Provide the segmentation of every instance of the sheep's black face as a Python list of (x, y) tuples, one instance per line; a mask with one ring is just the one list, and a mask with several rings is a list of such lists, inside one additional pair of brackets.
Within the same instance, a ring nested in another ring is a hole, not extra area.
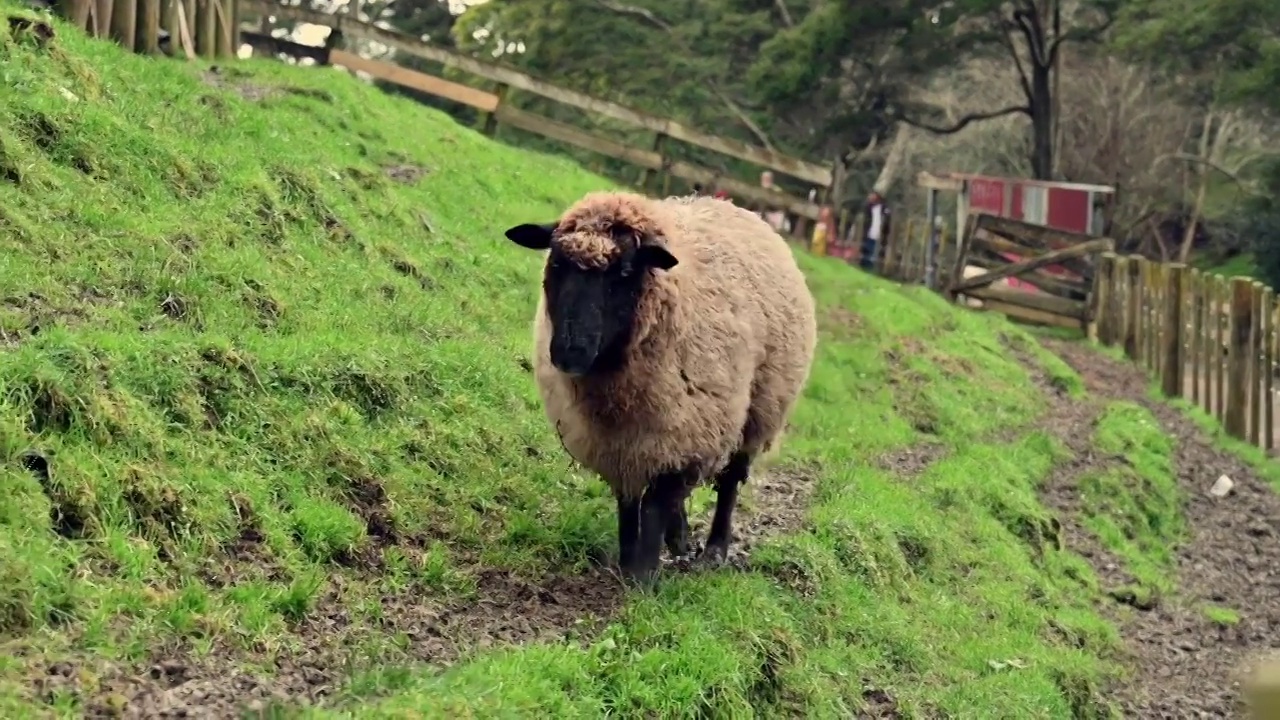
[(675, 258), (656, 244), (630, 250), (604, 269), (583, 269), (553, 248), (544, 277), (547, 310), (552, 326), (550, 360), (557, 369), (569, 375), (605, 374), (620, 369), (635, 325), (635, 316), (649, 268), (669, 269), (675, 265)]
[[(515, 243), (530, 249), (551, 249), (543, 281), (547, 310), (552, 326), (550, 360), (556, 368), (569, 375), (604, 374), (620, 368), (635, 324), (635, 316), (649, 268), (669, 270), (678, 262), (661, 244), (645, 243), (630, 248), (603, 268), (587, 267), (575, 261), (561, 249), (552, 245), (555, 225), (524, 224), (507, 230), (506, 236)], [(617, 239), (632, 232), (629, 228), (616, 227)]]

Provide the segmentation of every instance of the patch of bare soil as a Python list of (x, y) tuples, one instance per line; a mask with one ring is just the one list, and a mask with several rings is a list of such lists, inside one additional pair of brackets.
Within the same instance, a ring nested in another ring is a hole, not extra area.
[[(553, 575), (534, 582), (497, 569), (476, 569), (477, 589), (472, 597), (451, 603), (408, 592), (381, 598), (376, 613), (356, 614), (352, 596), (364, 595), (349, 576), (333, 574), (313, 606), (294, 627), (287, 647), (243, 649), (220, 637), (209, 652), (199, 653), (190, 640), (154, 649), (146, 663), (127, 665), (89, 659), (59, 658), (41, 664), (32, 659), (31, 691), (35, 702), (52, 703), (56, 697), (78, 697), (89, 717), (155, 718), (160, 717), (236, 718), (277, 707), (332, 704), (354, 667), (366, 666), (370, 636), (403, 639), (402, 649), (378, 660), (385, 666), (421, 664), (444, 667), (485, 648), (539, 641), (588, 641), (623, 603), (628, 591), (611, 568), (596, 567), (578, 575)], [(809, 468), (779, 468), (752, 479), (752, 503), (738, 512), (730, 564), (746, 570), (751, 547), (767, 536), (800, 528), (816, 474)], [(270, 574), (269, 562), (250, 550), (239, 553), (239, 561)], [(224, 567), (220, 577), (205, 580), (219, 586), (235, 580)]]
[(228, 72), (217, 66), (213, 66), (200, 74), (201, 78), (206, 84), (216, 88), (235, 91), (245, 100), (255, 102), (265, 99), (274, 94), (274, 88), (243, 81), (237, 83), (232, 79), (237, 73)]
[(936, 462), (948, 454), (949, 449), (946, 445), (939, 442), (926, 442), (885, 453), (876, 459), (874, 464), (880, 469), (902, 479), (909, 479), (917, 477), (923, 473)]
[(384, 172), (389, 179), (406, 184), (411, 184), (416, 182), (426, 174), (427, 170), (422, 166), (410, 163), (397, 163), (384, 167)]
[[(1117, 692), (1119, 704), (1128, 718), (1220, 718), (1244, 716), (1240, 687), (1244, 672), (1280, 639), (1280, 497), (1241, 460), (1215, 445), (1192, 421), (1173, 408), (1146, 398), (1147, 379), (1140, 368), (1108, 358), (1086, 347), (1062, 341), (1044, 340), (1043, 344), (1063, 358), (1081, 375), (1089, 391), (1100, 397), (1129, 400), (1146, 406), (1177, 443), (1174, 465), (1185, 500), (1183, 509), (1188, 526), (1188, 538), (1177, 550), (1178, 596), (1164, 599), (1149, 611), (1132, 613), (1121, 622), (1134, 674)], [(1242, 621), (1228, 628), (1213, 623), (1202, 610), (1208, 604), (1238, 611)], [(1064, 511), (1071, 510), (1073, 488), (1069, 482), (1050, 485), (1046, 495)], [(1093, 559), (1106, 583), (1124, 579), (1114, 560), (1094, 552)], [(1220, 474), (1226, 474), (1235, 482), (1233, 493), (1219, 500), (1206, 492)], [(1067, 415), (1064, 439), (1088, 437), (1084, 418)], [(1090, 539), (1068, 536), (1078, 550), (1090, 547)], [(1082, 454), (1076, 462), (1111, 461)]]

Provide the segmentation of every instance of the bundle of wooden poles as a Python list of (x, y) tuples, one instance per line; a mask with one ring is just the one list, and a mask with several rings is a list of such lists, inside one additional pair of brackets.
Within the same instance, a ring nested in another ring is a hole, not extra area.
[(237, 0), (57, 0), (54, 11), (95, 37), (108, 37), (139, 53), (181, 54), (190, 59), (201, 56), (211, 59), (230, 58), (236, 55), (238, 43), (239, 12)]

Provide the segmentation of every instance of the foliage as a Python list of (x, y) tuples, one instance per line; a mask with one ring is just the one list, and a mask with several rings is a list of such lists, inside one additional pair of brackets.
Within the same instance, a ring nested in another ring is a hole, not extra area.
[(1280, 200), (1280, 164), (1273, 164), (1268, 167), (1267, 184), (1268, 194), (1254, 198), (1239, 222), (1240, 234), (1251, 241), (1255, 267), (1259, 279), (1273, 288), (1280, 287)]

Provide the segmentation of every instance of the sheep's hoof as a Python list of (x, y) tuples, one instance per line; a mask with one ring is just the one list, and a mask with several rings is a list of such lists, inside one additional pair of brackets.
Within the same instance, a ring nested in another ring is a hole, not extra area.
[(633, 586), (644, 589), (651, 589), (656, 587), (659, 573), (659, 567), (621, 567), (621, 573), (624, 581)]
[(681, 537), (666, 544), (669, 555), (674, 559), (682, 557), (690, 553), (691, 547), (690, 543), (687, 537)]
[(725, 564), (727, 557), (727, 547), (719, 545), (707, 545), (696, 559), (696, 563), (706, 569), (715, 569)]

